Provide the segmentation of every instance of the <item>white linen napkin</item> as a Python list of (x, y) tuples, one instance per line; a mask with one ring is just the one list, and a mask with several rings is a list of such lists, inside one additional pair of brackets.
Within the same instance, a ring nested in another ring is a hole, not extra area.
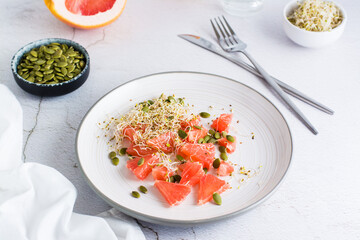
[(76, 188), (63, 175), (53, 168), (35, 163), (22, 163), (21, 157), (22, 143), (22, 108), (14, 96), (5, 86), (0, 84), (0, 240), (85, 240), (141, 240), (145, 238), (140, 228), (133, 219), (114, 209), (110, 210), (99, 215), (99, 217), (79, 214), (72, 212), (76, 197)]

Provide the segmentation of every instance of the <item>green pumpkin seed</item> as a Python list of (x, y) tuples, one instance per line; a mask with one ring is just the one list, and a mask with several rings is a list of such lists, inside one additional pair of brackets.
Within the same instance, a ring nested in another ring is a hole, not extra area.
[(227, 134), (227, 132), (223, 131), (222, 133), (222, 137), (226, 138)]
[(37, 65), (41, 65), (45, 63), (46, 63), (46, 61), (42, 59), (40, 59), (36, 61), (35, 64)]
[(204, 143), (204, 138), (200, 138), (199, 140), (198, 138), (198, 143), (200, 144)]
[(177, 101), (173, 98), (175, 97), (169, 96), (168, 99), (168, 101), (172, 103), (176, 102)]
[(208, 143), (215, 143), (218, 141), (214, 138), (210, 138), (207, 142)]
[(44, 51), (46, 53), (51, 54), (51, 55), (55, 53), (55, 52), (56, 51), (51, 48), (45, 48)]
[(200, 126), (194, 125), (194, 128), (201, 130), (203, 128)]
[(145, 112), (149, 112), (149, 107), (146, 106), (142, 108), (142, 111)]
[(206, 135), (204, 138), (204, 142), (208, 142), (211, 138), (209, 135)]
[(116, 152), (113, 151), (109, 153), (109, 158), (112, 159), (115, 157), (116, 157)]
[(119, 158), (115, 157), (111, 159), (111, 160), (113, 164), (113, 165), (117, 166), (119, 163)]
[(175, 180), (174, 176), (171, 176), (169, 181), (173, 183), (175, 182)]
[(55, 71), (60, 72), (61, 72), (61, 68), (55, 67), (54, 66)]
[(54, 70), (50, 69), (45, 71), (44, 72), (45, 75), (50, 74), (54, 72)]
[(205, 112), (201, 112), (199, 115), (203, 118), (209, 118), (211, 115), (209, 113)]
[(63, 75), (67, 75), (68, 72), (66, 68), (64, 67), (61, 68), (61, 72)]
[(73, 72), (75, 69), (75, 65), (73, 64), (69, 65), (68, 66), (68, 72)]
[(216, 193), (213, 193), (213, 198), (214, 202), (218, 205), (221, 205), (222, 204), (222, 200), (220, 194)]
[(154, 103), (154, 101), (150, 100), (148, 100), (148, 103), (151, 105), (155, 104)]
[(142, 166), (143, 165), (145, 160), (143, 159), (145, 158), (140, 158), (137, 163), (138, 166)]
[(139, 191), (145, 194), (148, 192), (146, 191), (148, 191), (146, 187), (141, 185), (139, 188)]
[(45, 75), (44, 78), (45, 81), (48, 81), (54, 78), (55, 74), (51, 74), (49, 75)]
[(29, 76), (26, 80), (30, 82), (34, 82), (35, 78), (33, 76)]
[(230, 135), (226, 135), (226, 139), (231, 142), (233, 142), (231, 143), (235, 142), (235, 138), (234, 137)]
[(188, 134), (184, 131), (180, 129), (179, 128), (178, 133), (179, 137), (182, 139), (183, 139), (187, 138)]
[(139, 192), (135, 191), (132, 191), (131, 195), (135, 198), (139, 198), (140, 196)]
[(125, 155), (126, 153), (127, 148), (121, 148), (119, 152), (121, 156)]
[(39, 71), (37, 71), (36, 70), (35, 75), (42, 78), (44, 75)]
[(37, 58), (38, 57), (38, 53), (36, 51), (32, 50), (31, 52), (30, 50), (30, 53), (32, 56)]
[(182, 98), (178, 98), (178, 102), (182, 105), (184, 105), (184, 99)]
[(185, 159), (180, 155), (176, 155), (177, 160), (182, 161)]
[(175, 175), (173, 176), (174, 178), (175, 183), (176, 182), (180, 182), (181, 178), (181, 176), (179, 175)]
[(85, 62), (84, 61), (80, 61), (79, 64), (79, 65), (82, 69), (85, 65)]
[(39, 59), (35, 57), (31, 57), (28, 59), (32, 62), (35, 62)]
[(214, 135), (215, 135), (216, 132), (214, 130), (210, 129), (209, 132), (209, 134)]
[(221, 162), (219, 158), (216, 158), (213, 162), (213, 166), (215, 169), (219, 168)]
[(215, 139), (220, 139), (221, 138), (221, 134), (218, 132), (217, 131), (214, 135)]
[(57, 67), (63, 68), (61, 67), (65, 67), (69, 64), (66, 62), (59, 62), (57, 63)]
[(219, 146), (219, 151), (222, 153), (226, 153), (226, 147), (222, 146)]
[(227, 154), (223, 152), (223, 153), (220, 154), (220, 158), (225, 161), (229, 159), (228, 158)]

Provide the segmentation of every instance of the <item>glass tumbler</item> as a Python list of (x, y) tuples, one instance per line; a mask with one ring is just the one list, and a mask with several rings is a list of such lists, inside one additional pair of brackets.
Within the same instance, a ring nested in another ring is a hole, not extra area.
[(263, 0), (220, 0), (223, 7), (224, 11), (232, 15), (241, 16), (248, 16), (253, 14), (257, 12), (262, 8), (263, 4)]

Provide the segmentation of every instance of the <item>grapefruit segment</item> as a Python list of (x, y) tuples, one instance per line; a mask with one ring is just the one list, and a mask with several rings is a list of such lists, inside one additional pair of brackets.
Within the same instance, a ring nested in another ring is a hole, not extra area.
[(142, 157), (137, 157), (133, 159), (127, 161), (127, 168), (133, 172), (138, 179), (143, 180), (150, 174), (152, 170), (152, 166), (157, 163), (158, 163), (159, 159), (160, 158), (156, 155), (150, 154), (152, 155), (147, 155), (143, 157), (144, 159), (144, 163), (140, 166), (138, 166), (138, 162), (141, 158)]
[(126, 152), (130, 155), (139, 157), (144, 156), (155, 153), (158, 151), (149, 147), (139, 146), (137, 146), (131, 143), (129, 147), (127, 148)]
[(111, 23), (117, 19), (121, 14), (124, 9), (126, 4), (126, 0), (60, 0), (44, 0), (45, 4), (53, 15), (60, 20), (69, 25), (76, 28), (89, 29), (101, 27)]
[(165, 153), (170, 153), (174, 151), (175, 150), (174, 146), (174, 142), (175, 134), (171, 132), (168, 132), (152, 139), (148, 140), (146, 143), (151, 147), (155, 149), (158, 149), (164, 152)]
[(164, 166), (157, 166), (152, 169), (152, 175), (155, 180), (162, 180), (164, 181), (170, 177), (174, 174), (173, 172), (169, 172), (169, 170)]
[(219, 168), (217, 170), (217, 174), (220, 176), (227, 176), (231, 175), (232, 172), (234, 172), (234, 168), (230, 163), (223, 161), (221, 161)]
[(201, 164), (196, 162), (188, 162), (185, 167), (182, 173), (180, 183), (181, 184), (192, 186), (196, 185), (199, 181), (201, 177), (205, 174), (204, 172)]
[(196, 126), (194, 125), (199, 125), (200, 123), (200, 116), (198, 115), (196, 116), (192, 119), (189, 121), (185, 121), (181, 123), (181, 127), (185, 130), (187, 129), (185, 128)]
[(191, 187), (189, 186), (176, 183), (166, 182), (167, 181), (156, 180), (154, 186), (159, 190), (161, 194), (169, 204), (171, 206), (175, 206), (180, 204), (187, 196), (191, 191)]
[(226, 139), (227, 138), (222, 138), (218, 140), (218, 144), (221, 146), (224, 146), (226, 148), (226, 152), (230, 154), (234, 152), (236, 150), (236, 136), (233, 136), (233, 137), (235, 140), (234, 142), (231, 142)]
[(233, 116), (232, 112), (231, 114), (221, 114), (217, 119), (213, 120), (213, 122), (211, 126), (212, 128), (221, 133), (222, 132), (224, 131), (227, 132), (229, 131), (229, 127), (231, 123)]
[(187, 132), (188, 136), (187, 139), (188, 142), (196, 143), (200, 138), (204, 138), (207, 135), (208, 129), (204, 128), (206, 127), (201, 127), (201, 129), (197, 129), (195, 128)]
[(210, 143), (203, 144), (193, 143), (187, 143), (180, 147), (177, 153), (185, 159), (194, 162), (200, 162), (203, 166), (205, 168), (210, 169), (213, 161), (215, 157), (215, 148), (214, 144)]
[(220, 179), (213, 175), (207, 174), (200, 179), (198, 197), (198, 205), (200, 205), (204, 204), (208, 202), (212, 199), (213, 193), (217, 192), (218, 193), (220, 194), (226, 190), (230, 187), (225, 181)]

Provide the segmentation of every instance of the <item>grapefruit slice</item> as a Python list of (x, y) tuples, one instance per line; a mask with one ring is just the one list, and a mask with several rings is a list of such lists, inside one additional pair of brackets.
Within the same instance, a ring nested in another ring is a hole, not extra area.
[(188, 160), (195, 162), (200, 162), (203, 166), (205, 168), (210, 169), (213, 161), (215, 157), (215, 148), (214, 144), (210, 143), (203, 144), (193, 143), (187, 143), (183, 145), (183, 146), (179, 148), (178, 153), (181, 156), (185, 159)]
[(193, 116), (195, 117), (189, 121), (185, 121), (181, 123), (181, 127), (185, 130), (186, 128), (196, 126), (194, 125), (199, 125), (200, 123), (200, 117), (198, 114), (197, 116)]
[(151, 139), (146, 142), (149, 146), (155, 149), (159, 149), (163, 151), (165, 153), (170, 153), (174, 151), (175, 150), (174, 145), (174, 137), (175, 139), (174, 133), (170, 132), (165, 133), (155, 138)]
[(158, 163), (159, 159), (157, 155), (153, 154), (142, 157), (145, 158), (144, 159), (144, 163), (140, 166), (138, 166), (138, 162), (141, 158), (141, 157), (137, 157), (133, 159), (127, 161), (127, 168), (133, 172), (138, 179), (143, 180), (150, 174), (152, 170), (152, 166), (157, 163)]
[(141, 156), (145, 156), (156, 152), (158, 151), (149, 147), (145, 147), (135, 146), (135, 145), (131, 143), (129, 147), (128, 147), (126, 151), (129, 155), (141, 157)]
[(175, 206), (180, 204), (187, 196), (191, 191), (191, 187), (189, 186), (176, 183), (168, 182), (164, 181), (156, 180), (154, 186), (159, 190), (161, 194), (169, 204), (171, 206)]
[(198, 205), (200, 205), (204, 204), (208, 202), (212, 199), (213, 193), (217, 192), (219, 195), (230, 187), (225, 181), (220, 179), (215, 176), (210, 174), (206, 174), (200, 179), (198, 197)]
[(204, 172), (201, 164), (196, 162), (188, 162), (185, 167), (182, 173), (180, 183), (181, 184), (192, 186), (196, 185), (200, 180), (201, 177), (205, 174)]
[(187, 140), (189, 142), (195, 143), (196, 142), (201, 138), (203, 138), (207, 135), (208, 129), (204, 128), (206, 127), (201, 127), (201, 129), (199, 129), (195, 128), (187, 132), (188, 135)]
[(230, 163), (223, 161), (221, 161), (219, 168), (217, 170), (217, 174), (220, 176), (227, 176), (231, 175), (232, 172), (234, 172), (234, 168)]
[(226, 149), (227, 153), (231, 154), (232, 153), (236, 150), (236, 136), (233, 136), (235, 140), (234, 142), (231, 142), (226, 139), (227, 138), (222, 138), (218, 140), (218, 143), (220, 146), (224, 146)]
[(60, 0), (44, 0), (45, 4), (53, 15), (60, 20), (69, 25), (76, 28), (89, 29), (101, 27), (111, 23), (117, 19), (120, 16), (124, 9), (126, 4), (126, 0)]
[(225, 131), (227, 132), (229, 131), (229, 127), (231, 123), (233, 116), (232, 112), (231, 114), (221, 114), (217, 119), (213, 120), (213, 122), (211, 126), (212, 128), (221, 133), (221, 132)]
[(162, 180), (164, 181), (170, 177), (174, 174), (173, 172), (169, 172), (169, 170), (164, 166), (157, 166), (152, 169), (152, 175), (155, 180)]
[(123, 136), (124, 134), (125, 138), (128, 138), (131, 142), (135, 142), (135, 140), (136, 140), (138, 136), (137, 137), (136, 131), (135, 129), (129, 126), (125, 127), (123, 130)]

